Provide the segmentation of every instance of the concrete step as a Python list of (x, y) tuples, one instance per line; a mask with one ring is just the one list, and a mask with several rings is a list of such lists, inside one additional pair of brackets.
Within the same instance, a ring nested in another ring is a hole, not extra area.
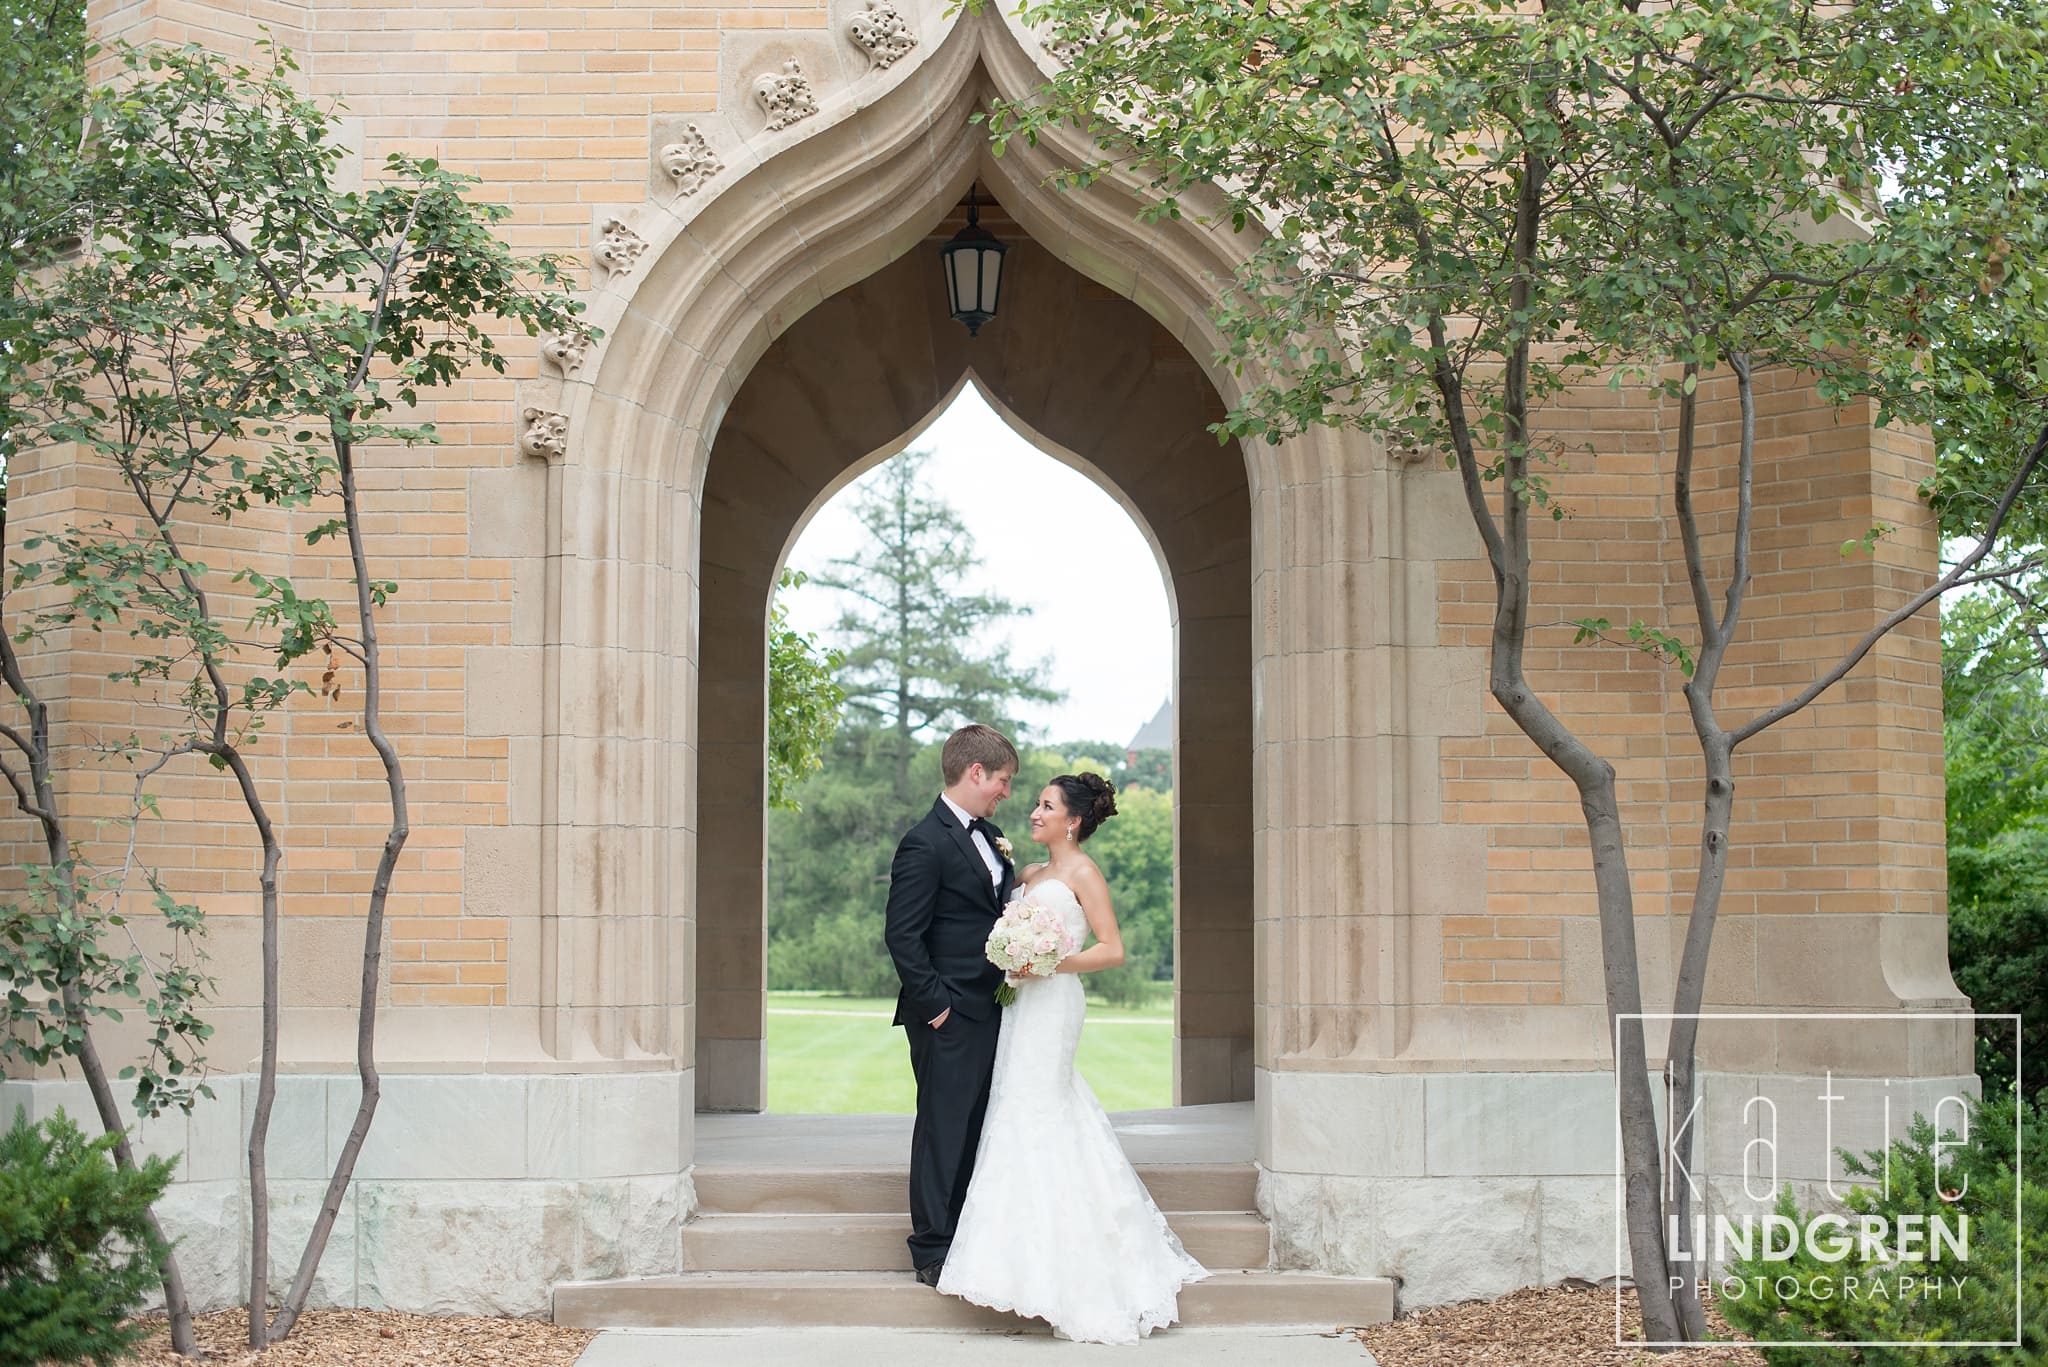
[[(907, 1171), (904, 1167), (732, 1166), (699, 1164), (692, 1173), (700, 1213), (711, 1214), (809, 1213), (907, 1213)], [(1252, 1163), (1209, 1163), (1137, 1164), (1137, 1171), (1162, 1211), (1248, 1211), (1256, 1208), (1256, 1167)]]
[[(912, 1274), (889, 1272), (756, 1272), (686, 1274), (674, 1277), (562, 1284), (554, 1290), (554, 1321), (561, 1325), (594, 1328), (729, 1328), (799, 1326), (899, 1327), (956, 1330), (1044, 1329), (1043, 1323), (989, 1310), (919, 1285)], [(1288, 1325), (1328, 1328), (1388, 1321), (1393, 1316), (1393, 1282), (1378, 1278), (1340, 1278), (1270, 1271), (1221, 1272), (1182, 1291), (1179, 1302), (1183, 1325), (1213, 1327)]]
[[(905, 1241), (910, 1229), (905, 1214), (830, 1213), (702, 1214), (684, 1227), (682, 1240), (684, 1272), (827, 1271), (909, 1271), (911, 1266)], [(1190, 1254), (1210, 1269), (1263, 1269), (1269, 1264), (1270, 1232), (1264, 1220), (1255, 1213), (1234, 1211), (1168, 1211), (1168, 1220)]]

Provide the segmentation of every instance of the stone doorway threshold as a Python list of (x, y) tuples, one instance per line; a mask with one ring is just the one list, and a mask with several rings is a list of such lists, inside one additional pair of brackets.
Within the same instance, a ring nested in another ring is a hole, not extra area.
[[(695, 1161), (697, 1168), (906, 1167), (914, 1118), (909, 1115), (804, 1115), (765, 1113), (733, 1114), (699, 1113), (696, 1118)], [(1142, 1165), (1250, 1163), (1255, 1159), (1254, 1102), (1227, 1103), (1112, 1113), (1111, 1121), (1131, 1162)]]

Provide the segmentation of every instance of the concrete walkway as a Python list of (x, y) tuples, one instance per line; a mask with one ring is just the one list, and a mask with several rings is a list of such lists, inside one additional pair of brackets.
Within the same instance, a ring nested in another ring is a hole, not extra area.
[(909, 1329), (813, 1328), (745, 1330), (608, 1330), (601, 1333), (580, 1358), (576, 1367), (678, 1367), (682, 1364), (715, 1363), (722, 1367), (819, 1367), (824, 1364), (866, 1367), (870, 1364), (917, 1367), (1051, 1367), (1055, 1364), (1152, 1364), (1158, 1367), (1375, 1367), (1374, 1359), (1356, 1338), (1311, 1331), (1183, 1328), (1158, 1332), (1133, 1346), (1088, 1345), (1059, 1341), (1044, 1333), (965, 1333)]

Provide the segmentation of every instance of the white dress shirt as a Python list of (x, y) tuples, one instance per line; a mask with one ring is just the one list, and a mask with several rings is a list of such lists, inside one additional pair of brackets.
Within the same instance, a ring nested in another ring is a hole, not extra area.
[(970, 840), (988, 868), (993, 885), (1000, 885), (1002, 874), (1001, 863), (983, 832), (972, 828), (972, 816), (942, 792), (941, 799), (963, 827), (969, 828)]

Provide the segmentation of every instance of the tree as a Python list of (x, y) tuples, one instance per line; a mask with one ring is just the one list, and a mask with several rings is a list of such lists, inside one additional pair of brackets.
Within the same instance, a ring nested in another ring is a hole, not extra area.
[[(897, 796), (894, 757), (882, 749), (887, 733), (850, 724), (836, 734), (823, 759), (822, 768), (794, 791), (802, 811), (773, 810), (769, 813), (767, 885), (768, 982), (771, 989), (820, 989), (856, 994), (885, 982), (876, 972), (894, 973), (881, 939), (889, 867), (897, 841), (930, 805), (931, 793)], [(912, 774), (937, 780), (937, 744), (928, 744), (911, 761)]]
[(21, 285), (36, 271), (46, 269), (75, 243), (80, 223), (75, 186), (78, 150), (85, 133), (88, 99), (85, 66), (96, 50), (88, 43), (85, 7), (62, 0), (0, 0), (0, 289), (0, 387), (0, 519), (4, 519), (6, 466), (39, 415), (23, 411), (22, 375), (38, 356), (38, 340), (27, 324), (30, 314), (18, 306)]
[[(211, 985), (203, 972), (200, 911), (157, 890), (155, 909), (170, 932), (170, 945), (159, 957), (146, 954), (127, 930), (121, 908), (127, 869), (96, 866), (56, 798), (61, 762), (46, 701), (24, 675), (14, 638), (18, 614), (10, 613), (0, 632), (0, 676), (20, 713), (6, 719), (0, 774), (44, 841), (44, 861), (22, 865), (25, 894), (0, 909), (0, 963), (9, 987), (0, 1019), (0, 1055), (40, 1067), (68, 1058), (80, 1067), (123, 1181), (138, 1181), (144, 1170), (121, 1127), (116, 1092), (92, 1030), (95, 1019), (121, 1020), (124, 1005), (145, 1009), (154, 1027), (146, 1056), (120, 1073), (134, 1079), (136, 1112), (147, 1118), (171, 1108), (187, 1111), (210, 1092), (203, 1081), (206, 1026), (197, 1009)], [(0, 0), (0, 202), (0, 551), (6, 547), (5, 469), (17, 452), (38, 441), (63, 406), (44, 351), (58, 327), (38, 296), (40, 278), (75, 250), (89, 223), (81, 201), (82, 149), (91, 101), (85, 67), (97, 50), (88, 43), (85, 7), (62, 0)], [(196, 1354), (190, 1308), (175, 1255), (144, 1201), (135, 1240), (159, 1275), (175, 1349)], [(0, 577), (0, 610), (6, 610), (7, 580)]]
[(2018, 1038), (2001, 1023), (1986, 1023), (1977, 1036), (1977, 1068), (1989, 1087), (2023, 1067), (2022, 1096), (2037, 1096), (2048, 1083), (2048, 885), (2048, 695), (2044, 695), (2041, 656), (2032, 633), (2015, 625), (2029, 610), (2010, 600), (1975, 594), (1959, 596), (1946, 605), (1943, 625), (1951, 964), (1955, 979), (1979, 1013), (2019, 1015)]
[(113, 1134), (89, 1141), (61, 1109), (46, 1121), (31, 1123), (22, 1111), (0, 1135), (0, 1367), (50, 1367), (86, 1361), (105, 1367), (128, 1360), (150, 1330), (137, 1314), (168, 1248), (149, 1211), (172, 1177), (175, 1161), (153, 1156), (141, 1165), (110, 1163), (107, 1152), (117, 1141)]
[[(11, 650), (53, 628), (123, 626), (144, 644), (115, 676), (150, 697), (172, 696), (185, 724), (152, 747), (132, 738), (115, 751), (143, 764), (137, 789), (179, 757), (195, 754), (232, 779), (262, 849), (263, 1045), (249, 1149), (251, 1194), (250, 1343), (260, 1346), (287, 1336), (302, 1310), (380, 1097), (374, 1037), (385, 909), (409, 830), (404, 772), (383, 724), (378, 612), (399, 586), (373, 576), (357, 475), (366, 452), (433, 441), (432, 426), (400, 419), (399, 409), (476, 368), (505, 368), (492, 328), (563, 331), (577, 326), (559, 262), (513, 256), (491, 229), (508, 211), (468, 200), (475, 182), (426, 159), (392, 155), (364, 190), (339, 190), (332, 116), (292, 91), (290, 54), (271, 48), (272, 67), (256, 72), (195, 49), (145, 52), (122, 48), (127, 82), (94, 94), (94, 136), (74, 177), (83, 247), (38, 276), (18, 275), (8, 303), (11, 334), (31, 342), (6, 375), (9, 413), (36, 415), (35, 437), (97, 459), (134, 503), (121, 520), (47, 530), (24, 546), (41, 557), (18, 567), (15, 586), (48, 583), (58, 597), (11, 633), (0, 660), (42, 746), (6, 733), (36, 774), (48, 770), (47, 726)], [(353, 720), (382, 768), (390, 819), (366, 901), (357, 1045), (361, 1100), (277, 1318), (269, 1319), (267, 1133), (277, 1067), (281, 831), (246, 757), (270, 714), (315, 691), (288, 671), (317, 650), (326, 660), (317, 695), (330, 705), (360, 698)], [(285, 577), (246, 567), (229, 579), (248, 598), (275, 674), (244, 662), (249, 645), (220, 623), (215, 605), (228, 586), (185, 549), (196, 519), (228, 520), (258, 504), (316, 511), (308, 543), (340, 542), (353, 601), (353, 623)], [(45, 790), (14, 782), (17, 798), (50, 828), (63, 817)], [(118, 1118), (96, 1089), (104, 1124), (118, 1131)], [(67, 867), (53, 835), (50, 868)], [(67, 1007), (82, 984), (64, 983)]]
[(2006, 834), (2043, 826), (2048, 819), (2048, 694), (2044, 694), (2041, 654), (2014, 626), (2024, 611), (2010, 602), (1981, 593), (1955, 596), (1943, 609), (1943, 688), (1948, 804), (1948, 835), (1951, 848), (1984, 847)]
[(1173, 793), (1155, 788), (1122, 787), (1117, 793), (1118, 814), (1098, 829), (1085, 850), (1105, 873), (1126, 949), (1126, 962), (1118, 968), (1085, 975), (1084, 986), (1103, 999), (1121, 1004), (1142, 1005), (1153, 999), (1160, 983), (1171, 983), (1174, 973), (1174, 878)]
[[(2048, 1188), (2021, 1158), (2048, 1140), (2048, 1116), (2022, 1098), (1989, 1087), (1964, 1117), (1951, 1109), (1933, 1118), (1915, 1115), (1884, 1149), (1839, 1150), (1849, 1184), (1841, 1197), (1804, 1210), (1789, 1186), (1780, 1191), (1774, 1212), (1801, 1229), (1824, 1212), (1853, 1225), (1873, 1220), (1888, 1228), (1968, 1225), (1971, 1256), (1931, 1247), (1914, 1268), (1915, 1277), (1943, 1278), (1949, 1294), (1936, 1298), (1869, 1293), (1824, 1299), (1784, 1293), (1785, 1285), (1811, 1285), (1816, 1277), (1840, 1286), (1900, 1285), (1901, 1264), (1878, 1247), (1844, 1244), (1840, 1251), (1798, 1240), (1785, 1257), (1765, 1248), (1731, 1257), (1724, 1276), (1752, 1290), (1721, 1303), (1733, 1327), (1752, 1337), (1771, 1367), (1917, 1367), (1932, 1362), (1968, 1367), (2022, 1367), (2042, 1361), (2048, 1342)], [(1928, 1343), (1966, 1344), (1970, 1347), (1929, 1348)]]
[[(85, 7), (66, 0), (0, 0), (0, 149), (7, 154), (0, 157), (0, 295), (13, 295), (18, 275), (41, 268), (75, 235), (76, 203), (73, 188), (77, 151), (84, 135), (87, 104), (85, 66), (93, 51), (87, 40)], [(14, 364), (23, 338), (12, 332), (0, 335), (0, 368)], [(13, 423), (0, 424), (0, 456), (7, 454)]]
[(855, 719), (882, 732), (881, 749), (893, 764), (894, 790), (900, 801), (911, 797), (910, 765), (919, 743), (943, 727), (977, 721), (1015, 732), (1009, 710), (1019, 701), (1056, 701), (1061, 693), (1041, 683), (1046, 667), (1013, 665), (1006, 647), (986, 640), (991, 630), (1030, 611), (997, 596), (961, 591), (979, 569), (964, 525), (952, 507), (923, 493), (919, 484), (929, 454), (911, 451), (885, 463), (876, 482), (858, 493), (853, 511), (868, 536), (868, 546), (813, 578), (854, 600), (836, 628), (844, 646), (839, 681)]
[(1143, 749), (1130, 753), (1130, 757), (1117, 767), (1117, 780), (1121, 788), (1139, 787), (1170, 791), (1174, 785), (1172, 751), (1166, 747)]
[[(1727, 858), (1736, 750), (1837, 683), (1883, 636), (1948, 589), (2027, 568), (1986, 559), (2043, 456), (2044, 154), (2044, 30), (2033, 4), (1856, 1), (1819, 10), (1794, 1), (1440, 6), (1432, 0), (1314, 0), (1281, 8), (1171, 0), (1045, 0), (1024, 10), (1074, 56), (1044, 91), (991, 112), (995, 146), (1077, 124), (1109, 153), (1070, 178), (1082, 182), (1126, 166), (1149, 190), (1148, 217), (1198, 212), (1215, 224), (1261, 228), (1216, 319), (1247, 385), (1224, 430), (1279, 442), (1321, 424), (1361, 429), (1399, 447), (1441, 452), (1456, 472), (1495, 582), (1489, 689), (1507, 715), (1577, 787), (1589, 836), (1618, 1069), (1629, 1245), (1648, 1338), (1665, 1343), (1704, 1332), (1690, 1271), (1674, 1271), (1662, 1234), (1662, 1168), (1641, 1028), (1622, 1021), (1642, 1010), (1626, 835), (1611, 763), (1553, 711), (1527, 673), (1535, 519), (1565, 517), (1552, 492), (1568, 439), (1546, 428), (1546, 402), (1599, 379), (1645, 386), (1665, 404), (1678, 455), (1671, 494), (1693, 611), (1691, 622), (1632, 621), (1627, 638), (1677, 669), (1706, 768), (1699, 869), (1672, 1009), (1697, 1012)], [(1809, 375), (1827, 400), (1941, 432), (1943, 472), (1929, 494), (1972, 532), (1970, 549), (1940, 578), (1914, 589), (1845, 653), (1772, 706), (1724, 721), (1715, 688), (1750, 590), (1756, 373), (1774, 369)], [(1740, 408), (1733, 527), (1712, 556), (1693, 500), (1704, 383), (1732, 389)], [(1677, 1020), (1666, 1053), (1672, 1115), (1691, 1115), (1693, 1027)], [(1602, 638), (1614, 624), (1597, 616), (1578, 623), (1581, 644)], [(1685, 1226), (1687, 1183), (1674, 1183), (1671, 1213)]]
[(833, 677), (842, 660), (838, 652), (821, 648), (815, 639), (790, 627), (784, 596), (805, 584), (806, 576), (801, 572), (785, 570), (778, 580), (778, 590), (769, 613), (769, 687), (768, 802), (773, 809), (800, 810), (794, 792), (803, 781), (822, 767), (824, 751), (837, 727), (844, 694)]
[(1084, 850), (1104, 871), (1127, 954), (1123, 966), (1085, 975), (1082, 982), (1092, 995), (1122, 1005), (1143, 1005), (1154, 997), (1156, 983), (1173, 977), (1174, 895), (1173, 799), (1170, 791), (1128, 786), (1117, 776), (1118, 748), (1107, 743), (1080, 743), (1024, 747), (1012, 807), (1019, 813), (1005, 829), (1013, 830), (1019, 866), (1042, 860), (1045, 851), (1031, 842), (1022, 816), (1055, 775), (1095, 771), (1116, 782), (1117, 815), (1099, 827)]
[[(891, 856), (904, 830), (922, 816), (932, 800), (927, 789), (901, 801), (895, 795), (892, 758), (881, 747), (887, 733), (850, 726), (835, 738), (822, 769), (797, 790), (803, 813), (770, 812), (768, 975), (770, 988), (822, 990), (861, 996), (895, 994), (896, 978), (880, 936)], [(1173, 829), (1171, 792), (1120, 787), (1118, 816), (1102, 826), (1087, 847), (1105, 871), (1125, 939), (1128, 962), (1117, 970), (1087, 975), (1084, 985), (1104, 999), (1135, 1004), (1151, 998), (1159, 981), (1171, 979), (1173, 970)], [(1024, 814), (1053, 775), (1090, 769), (1107, 774), (1117, 749), (1105, 744), (1075, 743), (1062, 746), (1023, 745), (1012, 798), (998, 814), (1021, 867), (1044, 857), (1028, 836)], [(939, 743), (921, 746), (911, 765), (913, 775), (939, 783)]]

